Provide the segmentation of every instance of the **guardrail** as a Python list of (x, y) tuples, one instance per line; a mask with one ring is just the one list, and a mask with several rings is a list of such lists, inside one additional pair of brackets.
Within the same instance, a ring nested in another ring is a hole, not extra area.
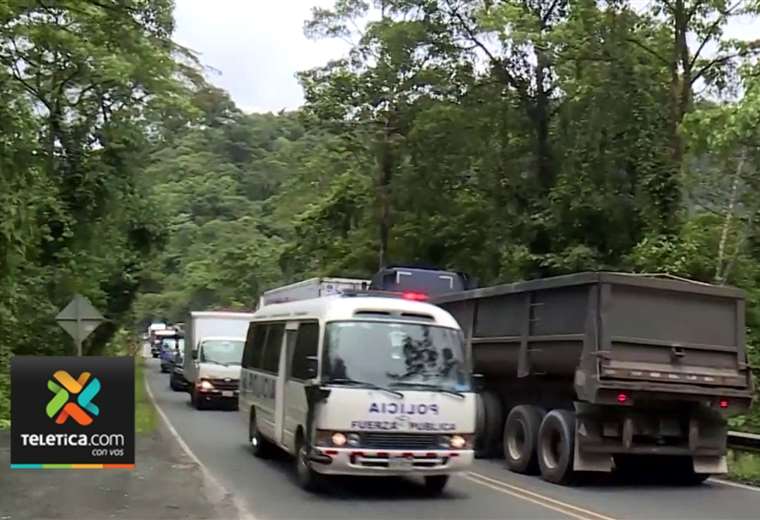
[(756, 451), (760, 452), (760, 434), (756, 434), (740, 432), (730, 431), (728, 433), (728, 447), (748, 451)]

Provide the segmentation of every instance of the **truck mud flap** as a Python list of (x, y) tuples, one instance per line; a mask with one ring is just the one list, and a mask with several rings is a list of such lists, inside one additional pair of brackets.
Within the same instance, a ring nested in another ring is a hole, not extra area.
[(574, 458), (573, 467), (574, 471), (595, 472), (611, 472), (613, 466), (611, 454), (586, 452), (580, 450), (581, 438), (586, 434), (584, 425), (580, 421), (576, 421), (575, 437)]
[(728, 471), (727, 462), (727, 458), (724, 454), (723, 456), (693, 456), (693, 467), (695, 473), (720, 474), (726, 474)]

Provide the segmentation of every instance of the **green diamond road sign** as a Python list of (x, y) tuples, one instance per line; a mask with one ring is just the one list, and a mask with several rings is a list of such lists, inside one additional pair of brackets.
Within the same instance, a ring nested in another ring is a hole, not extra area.
[(77, 294), (71, 301), (56, 317), (57, 322), (75, 341), (77, 348), (77, 355), (82, 356), (82, 343), (105, 319), (86, 297)]

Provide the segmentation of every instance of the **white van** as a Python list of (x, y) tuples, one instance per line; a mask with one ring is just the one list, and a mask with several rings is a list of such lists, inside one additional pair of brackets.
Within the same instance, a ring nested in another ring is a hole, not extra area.
[(249, 441), (256, 456), (264, 457), (275, 446), (295, 455), (298, 480), (306, 489), (317, 489), (325, 474), (382, 476), (418, 474), (424, 476), (427, 489), (434, 494), (442, 491), (451, 473), (465, 470), (472, 464), (475, 421), (475, 398), (465, 357), (463, 335), (452, 315), (433, 305), (398, 298), (339, 295), (267, 306), (254, 314), (247, 336), (242, 362), (239, 409), (249, 428)]
[(199, 410), (215, 405), (237, 406), (240, 366), (245, 336), (252, 313), (224, 312), (191, 312), (187, 322), (185, 349), (183, 360), (183, 376), (186, 380), (192, 403)]

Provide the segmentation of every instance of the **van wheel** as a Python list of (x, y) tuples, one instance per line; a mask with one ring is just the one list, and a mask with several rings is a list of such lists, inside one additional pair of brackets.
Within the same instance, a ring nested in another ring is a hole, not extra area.
[(546, 413), (543, 409), (530, 405), (518, 405), (511, 410), (505, 422), (503, 441), (503, 449), (507, 467), (514, 472), (521, 473), (534, 474), (538, 472), (538, 464), (536, 447), (538, 440), (538, 434), (541, 423)]
[(545, 415), (539, 428), (537, 452), (539, 466), (542, 478), (547, 481), (558, 484), (567, 484), (571, 483), (575, 475), (573, 470), (575, 433), (575, 414), (565, 410), (554, 410)]
[(433, 496), (437, 496), (441, 494), (446, 486), (449, 480), (449, 475), (434, 475), (430, 476), (424, 476), (425, 490), (428, 495)]
[(302, 438), (298, 440), (295, 460), (296, 466), (296, 472), (299, 485), (304, 489), (311, 492), (318, 492), (322, 490), (324, 486), (324, 481), (325, 477), (321, 475), (312, 469), (309, 459), (309, 448), (307, 444)]
[(251, 412), (249, 423), (249, 443), (254, 456), (261, 458), (268, 458), (271, 454), (272, 445), (265, 439), (257, 427), (255, 415)]

